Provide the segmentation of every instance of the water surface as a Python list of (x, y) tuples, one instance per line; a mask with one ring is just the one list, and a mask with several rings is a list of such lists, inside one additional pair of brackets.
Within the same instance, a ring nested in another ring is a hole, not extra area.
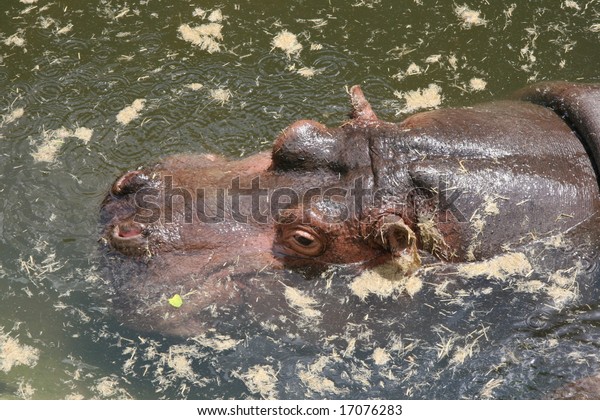
[[(282, 129), (297, 119), (310, 118), (332, 125), (340, 124), (348, 110), (346, 87), (360, 83), (381, 119), (398, 120), (421, 106), (462, 106), (502, 97), (525, 84), (542, 80), (600, 81), (598, 50), (600, 35), (600, 6), (597, 1), (458, 2), (446, 0), (381, 1), (248, 1), (224, 2), (169, 0), (124, 1), (120, 0), (80, 1), (10, 0), (0, 4), (0, 349), (0, 398), (239, 398), (256, 397), (517, 398), (540, 398), (561, 382), (597, 371), (595, 302), (598, 296), (593, 279), (594, 263), (577, 273), (578, 286), (588, 294), (571, 304), (582, 304), (551, 324), (535, 322), (550, 316), (536, 312), (538, 298), (532, 294), (517, 303), (532, 306), (516, 312), (542, 333), (509, 339), (519, 334), (513, 324), (502, 326), (506, 347), (491, 351), (488, 334), (496, 319), (512, 308), (500, 279), (490, 287), (480, 279), (464, 287), (477, 304), (483, 301), (476, 291), (493, 288), (485, 310), (497, 309), (480, 323), (461, 323), (472, 314), (457, 302), (444, 302), (438, 311), (421, 311), (419, 304), (439, 300), (433, 288), (411, 298), (406, 293), (388, 299), (411, 309), (394, 320), (382, 299), (374, 300), (374, 314), (388, 321), (388, 337), (373, 340), (368, 326), (354, 325), (340, 341), (310, 337), (309, 326), (300, 326), (296, 336), (280, 342), (263, 341), (260, 333), (233, 347), (222, 348), (213, 342), (176, 341), (140, 333), (121, 326), (111, 313), (111, 289), (99, 270), (98, 209), (107, 189), (118, 174), (173, 153), (212, 152), (236, 158), (267, 149)], [(592, 244), (570, 258), (574, 246), (552, 265), (535, 266), (544, 282), (554, 273), (573, 275), (578, 262), (584, 265)], [(433, 102), (415, 104), (406, 97), (433, 91)], [(556, 327), (584, 319), (576, 332), (556, 333)], [(344, 294), (346, 279), (333, 275), (333, 290)], [(261, 372), (273, 383), (261, 389), (254, 379)], [(422, 321), (429, 331), (416, 338), (413, 323)], [(392, 356), (387, 363), (375, 358), (377, 348)], [(319, 295), (321, 283), (313, 283), (305, 292)], [(352, 315), (365, 320), (368, 304)], [(333, 386), (317, 388), (314, 379)], [(287, 43), (277, 42), (288, 32)], [(467, 351), (463, 359), (456, 349)]]

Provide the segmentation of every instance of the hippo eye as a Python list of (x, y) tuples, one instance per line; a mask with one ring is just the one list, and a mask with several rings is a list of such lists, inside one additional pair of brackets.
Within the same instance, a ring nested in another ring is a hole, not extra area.
[(297, 228), (288, 232), (284, 237), (285, 244), (294, 251), (303, 255), (312, 257), (320, 255), (324, 250), (325, 246), (323, 241), (312, 229), (302, 228)]

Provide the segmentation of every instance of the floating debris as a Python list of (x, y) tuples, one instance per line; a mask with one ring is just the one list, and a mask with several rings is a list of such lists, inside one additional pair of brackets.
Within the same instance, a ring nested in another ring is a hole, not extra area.
[(317, 74), (317, 72), (315, 69), (307, 67), (302, 67), (296, 71), (298, 74), (302, 76), (310, 79), (311, 78)]
[(191, 338), (192, 341), (196, 342), (202, 346), (212, 348), (213, 350), (220, 351), (230, 350), (236, 347), (242, 340), (236, 340), (227, 335), (217, 334), (215, 333), (208, 337), (205, 333)]
[(290, 287), (286, 287), (285, 292), (285, 297), (290, 306), (294, 307), (299, 313), (305, 317), (310, 318), (318, 318), (322, 316), (321, 312), (318, 310), (312, 307), (317, 304), (317, 301), (311, 297), (304, 294), (297, 289)]
[(145, 106), (145, 99), (136, 99), (131, 105), (126, 107), (119, 112), (116, 117), (117, 121), (123, 125), (127, 125), (128, 124), (135, 119), (139, 117), (139, 112), (143, 110)]
[(221, 11), (220, 9), (216, 9), (209, 15), (208, 20), (211, 22), (220, 22), (223, 20), (223, 16)]
[(411, 63), (407, 69), (406, 71), (406, 75), (416, 75), (422, 73), (422, 71), (421, 67), (414, 63)]
[(520, 275), (525, 276), (532, 271), (532, 267), (526, 256), (522, 253), (518, 252), (514, 252), (498, 256), (482, 262), (461, 264), (457, 266), (457, 272), (470, 278), (482, 276), (492, 279), (504, 280), (513, 275)]
[(397, 80), (401, 80), (405, 78), (406, 76), (417, 75), (422, 73), (422, 70), (420, 66), (415, 63), (411, 63), (405, 71), (401, 71), (399, 72), (394, 76)]
[(425, 63), (430, 64), (436, 63), (440, 61), (441, 57), (442, 57), (441, 54), (434, 54), (436, 55), (431, 55), (425, 59)]
[(19, 341), (5, 334), (4, 335), (0, 329), (0, 371), (7, 373), (15, 366), (22, 365), (32, 367), (36, 365), (38, 361), (40, 351), (28, 345), (20, 344)]
[(571, 8), (579, 11), (581, 8), (577, 2), (570, 0), (568, 0), (563, 3), (564, 7)]
[(427, 108), (435, 108), (441, 105), (442, 100), (441, 91), (441, 87), (435, 84), (429, 84), (428, 88), (409, 91), (405, 93), (394, 91), (395, 96), (406, 101), (405, 107), (398, 112), (400, 113), (405, 113)]
[(187, 24), (182, 24), (179, 28), (179, 34), (183, 40), (189, 42), (193, 45), (198, 47), (202, 50), (212, 53), (219, 52), (221, 48), (219, 41), (223, 38), (221, 33), (222, 25), (218, 23), (203, 24), (196, 27), (192, 27)]
[(487, 82), (482, 79), (478, 78), (472, 78), (469, 82), (469, 88), (473, 91), (480, 91), (485, 90), (487, 83)]
[(553, 301), (555, 307), (561, 309), (566, 305), (572, 302), (579, 297), (579, 285), (577, 281), (577, 276), (579, 273), (578, 267), (566, 270), (559, 270), (553, 273), (549, 277), (550, 283), (545, 290), (548, 295)]
[(423, 285), (421, 279), (415, 274), (408, 276), (393, 263), (388, 263), (364, 272), (350, 283), (349, 286), (353, 294), (364, 301), (369, 295), (374, 295), (383, 298), (396, 296), (405, 291), (409, 296), (413, 296), (420, 291)]
[(247, 372), (243, 374), (235, 373), (235, 376), (242, 380), (251, 393), (260, 394), (263, 399), (278, 399), (278, 393), (276, 388), (278, 380), (277, 377), (277, 373), (272, 366), (264, 365), (256, 365), (249, 368)]
[(327, 364), (331, 359), (325, 356), (321, 356), (313, 363), (307, 366), (306, 369), (299, 371), (298, 376), (305, 386), (308, 388), (307, 397), (310, 397), (312, 393), (319, 393), (317, 394), (329, 393), (337, 395), (344, 393), (345, 390), (338, 388), (332, 380), (323, 376), (323, 372)]
[(276, 35), (272, 41), (272, 45), (274, 49), (276, 48), (280, 49), (286, 53), (289, 58), (292, 55), (298, 54), (303, 49), (302, 45), (298, 41), (296, 35), (286, 30), (283, 30)]
[(193, 91), (197, 91), (202, 89), (204, 85), (200, 83), (190, 83), (192, 84), (185, 85), (185, 87)]
[(373, 358), (375, 364), (378, 365), (384, 365), (388, 363), (391, 359), (390, 355), (385, 349), (381, 348), (375, 348), (373, 352), (372, 358)]
[(6, 39), (4, 40), (4, 44), (8, 46), (11, 46), (24, 47), (26, 43), (25, 39), (18, 33), (10, 36)]
[(455, 14), (462, 20), (461, 26), (464, 28), (470, 28), (473, 26), (483, 26), (487, 24), (487, 21), (480, 16), (482, 12), (470, 9), (467, 5), (463, 5), (455, 7)]
[(11, 123), (24, 116), (24, 108), (15, 108), (8, 114), (4, 116), (2, 116), (2, 125)]
[(497, 215), (501, 212), (500, 211), (497, 204), (497, 197), (492, 196), (487, 194), (484, 198), (484, 200), (483, 213), (487, 216), (493, 216)]
[(91, 129), (84, 127), (79, 127), (68, 137), (74, 137), (84, 142), (84, 143), (88, 143), (93, 135), (93, 129)]
[(100, 398), (121, 399), (132, 399), (131, 395), (123, 388), (119, 386), (119, 383), (117, 379), (114, 375), (104, 377), (98, 380), (96, 384), (93, 388), (98, 394)]
[(57, 35), (63, 35), (69, 33), (73, 28), (73, 24), (70, 23), (58, 30), (56, 31)]
[(194, 9), (193, 13), (192, 11), (192, 16), (197, 17), (203, 18), (206, 16), (207, 12), (203, 9), (198, 7), (199, 8)]
[(210, 91), (210, 95), (213, 100), (223, 105), (228, 102), (231, 98), (232, 95), (230, 90), (226, 89), (218, 88), (219, 89), (214, 89)]
[(120, 12), (113, 17), (114, 20), (117, 20), (123, 17), (125, 17), (130, 10), (128, 7), (124, 7)]
[(56, 21), (50, 17), (40, 17), (39, 21), (41, 29), (48, 29), (50, 26), (55, 25), (56, 25)]
[(82, 127), (72, 130), (63, 127), (56, 130), (49, 130), (44, 132), (42, 142), (38, 147), (36, 151), (31, 154), (36, 162), (54, 162), (59, 151), (64, 143), (66, 138), (76, 138), (86, 143), (90, 141), (93, 134), (93, 130), (88, 128)]
[(484, 386), (480, 393), (480, 397), (484, 399), (489, 399), (493, 398), (493, 391), (504, 383), (504, 379), (499, 378), (495, 378), (488, 381)]
[(27, 381), (23, 380), (19, 382), (18, 388), (16, 394), (18, 397), (24, 400), (28, 400), (32, 398), (34, 393), (35, 393), (36, 389), (32, 386), (30, 381), (26, 382)]

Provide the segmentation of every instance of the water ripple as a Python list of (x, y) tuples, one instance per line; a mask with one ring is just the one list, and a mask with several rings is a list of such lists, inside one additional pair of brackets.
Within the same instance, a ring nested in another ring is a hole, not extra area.
[(56, 100), (61, 97), (64, 90), (65, 85), (57, 79), (50, 78), (48, 79), (41, 79), (33, 86), (32, 93), (32, 98), (34, 102), (42, 104), (51, 101)]
[(97, 46), (94, 46), (91, 52), (94, 61), (100, 64), (105, 64), (107, 60), (111, 59), (115, 54), (115, 49), (110, 46), (106, 44), (101, 44)]
[(257, 64), (257, 68), (259, 76), (262, 77), (273, 78), (271, 77), (280, 76), (278, 77), (289, 75), (289, 69), (288, 71), (289, 61), (284, 57), (272, 54), (268, 54), (260, 59)]
[(357, 62), (346, 53), (332, 48), (327, 48), (319, 51), (319, 56), (314, 60), (313, 67), (318, 70), (321, 76), (329, 78), (336, 78), (342, 76), (346, 79), (346, 75), (351, 75), (356, 72), (359, 66)]

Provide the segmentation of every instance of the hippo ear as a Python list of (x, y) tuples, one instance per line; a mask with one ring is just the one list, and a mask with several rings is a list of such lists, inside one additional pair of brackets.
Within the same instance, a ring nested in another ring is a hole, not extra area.
[(351, 88), (349, 92), (351, 101), (352, 108), (349, 116), (353, 119), (367, 122), (372, 121), (377, 121), (378, 119), (371, 106), (365, 97), (363, 92), (360, 86), (356, 85)]
[(402, 218), (397, 216), (386, 216), (380, 225), (379, 231), (380, 233), (382, 245), (395, 256), (404, 250), (413, 246), (416, 242), (416, 236), (411, 228), (407, 226)]
[(390, 252), (392, 258), (392, 262), (403, 273), (409, 275), (421, 266), (421, 262), (417, 247), (417, 239), (415, 234), (411, 228), (405, 224), (402, 218), (397, 216), (389, 216), (384, 218), (380, 225), (378, 235), (382, 245), (386, 249)]

